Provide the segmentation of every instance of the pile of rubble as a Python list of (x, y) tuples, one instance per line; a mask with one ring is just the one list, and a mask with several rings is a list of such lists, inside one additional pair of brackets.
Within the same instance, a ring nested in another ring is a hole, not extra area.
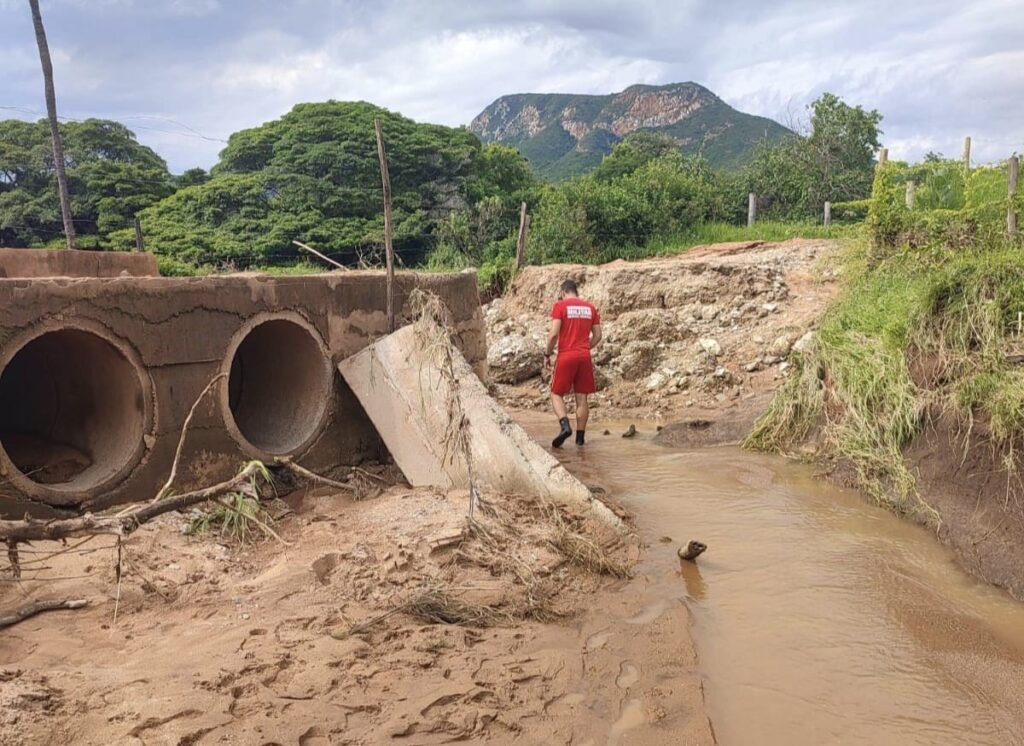
[(548, 314), (562, 279), (573, 278), (581, 285), (581, 294), (596, 304), (601, 311), (604, 340), (594, 352), (599, 388), (598, 403), (625, 410), (637, 408), (669, 409), (669, 399), (680, 398), (688, 406), (710, 407), (776, 387), (788, 371), (790, 354), (807, 346), (814, 335), (810, 329), (833, 290), (830, 271), (819, 267), (818, 259), (834, 250), (835, 242), (798, 240), (781, 243), (725, 244), (699, 248), (680, 256), (632, 262), (617, 261), (603, 266), (553, 265), (526, 268), (514, 282), (509, 294), (484, 308), (489, 342), (488, 369), (498, 395), (517, 405), (543, 404), (546, 388), (542, 378), (543, 350), (548, 329)]

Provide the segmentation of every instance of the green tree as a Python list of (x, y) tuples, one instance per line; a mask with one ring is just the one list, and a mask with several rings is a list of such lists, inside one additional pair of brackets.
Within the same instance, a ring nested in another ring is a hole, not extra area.
[[(135, 214), (172, 193), (174, 185), (165, 163), (155, 152), (137, 142), (133, 133), (121, 124), (105, 120), (90, 120), (60, 124), (72, 214), (79, 245), (89, 247), (108, 245), (108, 233), (131, 225)], [(52, 244), (62, 235), (62, 221), (48, 128), (45, 121), (32, 123), (15, 120), (0, 121), (0, 245), (33, 246)]]
[(610, 153), (602, 159), (601, 164), (592, 172), (597, 181), (609, 181), (631, 173), (653, 160), (672, 153), (679, 153), (679, 143), (670, 136), (661, 133), (646, 131), (639, 131), (630, 135), (615, 145)]
[[(304, 241), (344, 263), (378, 252), (383, 240), (382, 198), (373, 120), (380, 117), (389, 158), (396, 251), (405, 264), (419, 264), (441, 239), (456, 241), (458, 250), (476, 262), (489, 242), (505, 236), (521, 197), (535, 184), (526, 164), (516, 152), (500, 146), (482, 148), (478, 139), (466, 129), (421, 124), (366, 102), (329, 102), (298, 105), (278, 120), (233, 134), (206, 181), (190, 176), (190, 185), (141, 215), (148, 242), (159, 252), (196, 262), (248, 264), (285, 263), (298, 257), (292, 240)], [(119, 245), (130, 245), (130, 235), (126, 231), (115, 236)], [(464, 226), (450, 216), (467, 210)]]
[(864, 199), (870, 195), (874, 172), (874, 155), (879, 146), (881, 115), (876, 110), (866, 111), (860, 106), (850, 106), (831, 93), (825, 93), (809, 106), (811, 113), (811, 129), (807, 137), (789, 137), (776, 144), (761, 143), (745, 173), (745, 182), (748, 189), (758, 195), (765, 213), (780, 218), (813, 218), (820, 215), (823, 203)]
[(825, 200), (840, 201), (865, 198), (870, 194), (876, 152), (880, 146), (879, 139), (882, 116), (877, 110), (866, 111), (860, 106), (850, 106), (833, 94), (825, 93), (811, 104), (811, 134), (806, 140), (816, 177), (812, 189), (817, 202), (822, 204)]

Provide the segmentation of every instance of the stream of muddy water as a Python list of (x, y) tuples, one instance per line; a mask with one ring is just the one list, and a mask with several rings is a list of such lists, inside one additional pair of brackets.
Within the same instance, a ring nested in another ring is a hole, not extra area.
[[(690, 609), (709, 711), (720, 744), (1024, 744), (1024, 607), (1000, 591), (972, 580), (955, 565), (952, 554), (926, 530), (870, 504), (859, 493), (830, 486), (808, 466), (731, 447), (678, 451), (657, 446), (642, 430), (635, 439), (593, 434), (586, 448), (564, 447), (558, 457), (588, 484), (603, 486), (633, 512), (650, 548), (638, 571), (643, 591), (637, 621), (655, 618), (672, 604), (683, 603)], [(676, 549), (690, 539), (699, 539), (710, 547), (695, 565), (677, 560)], [(528, 421), (528, 429), (539, 439), (550, 429)]]

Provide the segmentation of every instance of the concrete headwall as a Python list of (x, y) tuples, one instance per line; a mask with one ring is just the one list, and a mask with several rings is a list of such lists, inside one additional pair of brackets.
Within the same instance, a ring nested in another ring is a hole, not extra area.
[[(178, 490), (231, 477), (245, 459), (291, 456), (310, 469), (323, 472), (382, 454), (382, 443), (352, 392), (336, 372), (338, 363), (386, 333), (385, 277), (376, 271), (310, 276), (246, 275), (198, 278), (0, 279), (0, 511), (15, 498), (58, 506), (91, 509), (152, 496), (169, 472), (182, 424), (197, 396), (216, 375), (224, 374), (196, 413), (187, 441)], [(396, 307), (402, 317), (412, 314), (407, 297), (416, 286), (436, 293), (449, 306), (462, 352), (479, 372), (486, 367), (486, 349), (475, 275), (400, 273), (396, 279)]]
[(159, 275), (156, 257), (149, 253), (40, 249), (0, 249), (0, 278), (77, 277), (155, 277)]

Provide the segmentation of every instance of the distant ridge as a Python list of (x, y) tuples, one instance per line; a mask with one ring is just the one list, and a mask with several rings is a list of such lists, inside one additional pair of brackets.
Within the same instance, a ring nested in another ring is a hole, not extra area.
[(498, 98), (473, 119), (469, 128), (486, 143), (497, 142), (517, 147), (531, 162), (539, 174), (553, 181), (586, 172), (597, 166), (614, 144), (633, 132), (648, 131), (663, 133), (675, 139), (684, 153), (702, 153), (714, 167), (725, 168), (740, 166), (749, 160), (757, 142), (766, 137), (773, 142), (792, 132), (773, 120), (743, 113), (731, 107), (705, 87), (691, 81), (658, 86), (634, 84), (621, 92), (605, 95), (549, 94), (513, 94)]

